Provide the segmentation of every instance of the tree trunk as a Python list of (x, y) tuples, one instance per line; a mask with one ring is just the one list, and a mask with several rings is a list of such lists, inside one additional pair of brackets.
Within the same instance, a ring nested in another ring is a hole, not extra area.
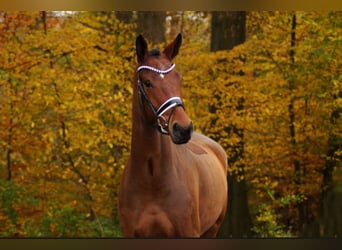
[(122, 22), (127, 23), (132, 23), (133, 21), (133, 12), (131, 11), (115, 11), (115, 14), (116, 18)]
[(165, 38), (166, 16), (166, 11), (138, 11), (137, 30), (137, 34), (142, 34), (150, 43), (155, 44), (163, 43), (165, 42)]
[[(291, 97), (290, 101), (288, 105), (289, 125), (289, 130), (290, 140), (293, 152), (296, 152), (298, 144), (296, 139), (297, 133), (295, 128), (296, 116), (294, 108), (295, 97)], [(290, 52), (289, 50), (290, 56), (290, 60), (291, 68), (296, 68), (295, 61), (296, 34), (296, 14), (294, 13), (291, 19), (291, 31)], [(298, 221), (298, 230), (302, 231), (303, 227), (309, 223), (308, 218), (308, 204), (307, 199), (303, 201), (298, 203), (297, 206), (299, 216)], [(299, 160), (295, 158), (293, 162), (294, 172), (294, 181), (296, 189), (296, 195), (301, 195), (300, 187), (303, 184), (302, 179), (304, 171)], [(293, 79), (289, 79), (288, 88), (291, 95), (295, 93), (295, 83)]]
[[(6, 180), (10, 181), (12, 178), (12, 172), (13, 164), (12, 157), (13, 149), (12, 151), (13, 143), (13, 136), (14, 130), (13, 132), (14, 126), (14, 105), (12, 101), (11, 100), (9, 105), (10, 107), (10, 115), (8, 132), (7, 141), (7, 150), (6, 154), (7, 168), (7, 176)], [(12, 80), (9, 80), (11, 88), (13, 89), (13, 85), (11, 81)]]
[[(337, 154), (342, 151), (342, 137), (334, 132), (330, 132), (328, 140), (328, 149), (326, 155), (326, 160), (325, 167), (323, 171), (322, 190), (319, 215), (321, 223), (322, 233), (324, 235), (313, 235), (316, 237), (322, 236), (327, 237), (342, 237), (342, 219), (340, 215), (340, 212), (342, 208), (342, 192), (338, 192), (333, 189), (334, 185), (333, 174), (334, 169), (340, 166), (340, 162), (342, 162), (342, 157)], [(333, 126), (338, 126), (338, 120), (341, 119), (342, 112), (342, 108), (338, 107), (331, 113), (330, 121)], [(342, 98), (342, 91), (338, 91), (340, 92), (333, 98), (337, 99)]]
[(244, 42), (246, 33), (245, 29), (246, 23), (246, 11), (216, 11), (212, 12), (211, 27), (211, 51), (224, 50), (231, 49), (235, 46)]
[[(237, 175), (235, 173), (229, 174), (228, 172), (228, 204), (226, 216), (218, 234), (218, 237), (240, 237), (247, 236), (251, 234), (252, 223), (249, 211), (247, 196), (247, 191), (245, 179), (239, 180)], [(212, 12), (211, 29), (211, 51), (224, 50), (229, 50), (245, 41), (246, 12), (242, 11), (228, 11), (218, 12)], [(230, 165), (236, 164), (238, 160), (244, 157), (244, 134), (242, 129), (237, 127), (234, 125), (228, 125), (226, 129), (229, 134), (236, 134), (240, 139), (237, 144), (227, 150), (231, 153), (228, 161)], [(236, 110), (240, 111), (244, 109), (244, 101), (241, 97), (236, 105)], [(241, 170), (241, 174), (244, 174), (244, 165), (241, 164), (237, 167)]]

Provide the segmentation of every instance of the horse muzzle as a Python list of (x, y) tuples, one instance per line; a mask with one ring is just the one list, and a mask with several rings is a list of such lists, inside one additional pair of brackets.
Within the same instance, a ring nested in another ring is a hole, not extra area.
[(184, 144), (188, 142), (190, 140), (192, 132), (193, 132), (193, 125), (191, 121), (190, 122), (189, 126), (185, 127), (182, 126), (175, 122), (172, 127), (170, 134), (172, 141), (176, 144)]

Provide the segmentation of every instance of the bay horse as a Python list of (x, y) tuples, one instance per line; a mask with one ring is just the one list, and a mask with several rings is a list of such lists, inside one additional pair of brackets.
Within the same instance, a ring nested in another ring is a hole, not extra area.
[(139, 35), (136, 40), (136, 52), (138, 64), (134, 78), (132, 116), (132, 132), (130, 156), (124, 170), (119, 189), (119, 203), (118, 207), (121, 230), (124, 237), (215, 237), (226, 213), (227, 199), (227, 157), (225, 152), (219, 144), (206, 136), (193, 132), (192, 122), (185, 112), (184, 104), (181, 98), (181, 76), (172, 60), (178, 53), (182, 42), (182, 37), (180, 33), (162, 52), (157, 49), (148, 50), (148, 46), (143, 36)]

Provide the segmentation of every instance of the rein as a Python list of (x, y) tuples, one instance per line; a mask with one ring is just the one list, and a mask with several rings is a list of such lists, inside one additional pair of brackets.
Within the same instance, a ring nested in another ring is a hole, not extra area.
[[(149, 70), (154, 72), (160, 74), (162, 78), (164, 78), (164, 74), (166, 74), (170, 72), (174, 69), (175, 65), (176, 64), (171, 64), (171, 65), (168, 69), (162, 70), (146, 65), (139, 66), (136, 71), (138, 75), (139, 98), (140, 104), (142, 107), (142, 97), (144, 98), (155, 117), (158, 130), (163, 134), (169, 135), (169, 121), (174, 111), (177, 106), (181, 106), (184, 110), (184, 105), (180, 97), (172, 97), (167, 100), (157, 109), (155, 109), (146, 92), (140, 79), (139, 74), (140, 71), (146, 69), (144, 70)], [(169, 109), (172, 109), (171, 113), (167, 119), (163, 116)]]

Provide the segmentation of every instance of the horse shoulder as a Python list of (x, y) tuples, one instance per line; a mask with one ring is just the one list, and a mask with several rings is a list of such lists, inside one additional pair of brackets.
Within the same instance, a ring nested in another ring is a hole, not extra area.
[(197, 133), (193, 133), (191, 141), (191, 143), (195, 144), (202, 149), (207, 152), (212, 152), (217, 157), (221, 164), (223, 169), (226, 173), (228, 165), (228, 161), (227, 156), (225, 151), (220, 144), (215, 141), (212, 139), (204, 135)]

